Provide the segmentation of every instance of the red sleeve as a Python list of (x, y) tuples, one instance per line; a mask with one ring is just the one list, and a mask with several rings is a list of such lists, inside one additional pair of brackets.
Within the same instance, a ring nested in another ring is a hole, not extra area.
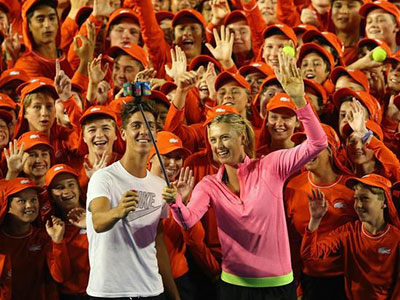
[(295, 5), (293, 0), (277, 0), (276, 14), (279, 21), (289, 26), (294, 27), (300, 24), (301, 23), (300, 19), (300, 15)]
[(253, 0), (248, 3), (243, 4), (243, 8), (245, 12), (247, 20), (249, 26), (251, 31), (252, 43), (253, 47), (252, 47), (254, 55), (257, 56), (260, 50), (263, 46), (264, 42), (263, 32), (266, 26), (267, 26), (265, 21), (262, 16), (257, 4), (256, 0)]
[(67, 113), (70, 121), (74, 127), (78, 130), (78, 135), (80, 135), (80, 124), (79, 120), (83, 113), (82, 111), (77, 104), (76, 101), (73, 96), (67, 100), (62, 102), (63, 106)]
[(69, 48), (72, 43), (75, 36), (78, 32), (78, 26), (74, 20), (68, 17), (67, 17), (61, 26), (61, 39), (59, 47), (63, 52), (67, 53), (67, 52)]
[(376, 158), (382, 165), (384, 169), (384, 176), (393, 182), (400, 181), (400, 163), (395, 154), (386, 147), (384, 143), (375, 137), (372, 137), (371, 141), (368, 143), (367, 147), (373, 151)]
[[(74, 75), (71, 80), (71, 83), (73, 83), (77, 85), (82, 88), (82, 92), (81, 94), (82, 96), (86, 96), (86, 93), (88, 88), (89, 80), (88, 76), (84, 75), (81, 73), (77, 71), (74, 74)], [(85, 98), (86, 97), (82, 98), (85, 99)], [(84, 102), (83, 105), (85, 104)]]
[(11, 289), (12, 291), (11, 284), (11, 261), (8, 255), (2, 254), (0, 254), (0, 299), (3, 300), (11, 300)]
[(221, 268), (220, 264), (217, 260), (212, 254), (210, 250), (206, 245), (204, 241), (205, 237), (205, 231), (203, 227), (201, 222), (197, 222), (193, 227), (186, 231), (183, 231), (184, 240), (191, 253), (201, 269), (210, 277), (213, 279), (219, 276), (221, 272)]
[(57, 244), (52, 242), (50, 242), (49, 248), (46, 253), (46, 257), (50, 272), (55, 281), (61, 283), (65, 281), (66, 279), (70, 277), (71, 273), (71, 269), (70, 262), (66, 245), (64, 239), (62, 242)]
[(171, 63), (170, 51), (170, 47), (165, 40), (163, 31), (158, 24), (156, 19), (155, 14), (151, 0), (136, 0), (137, 11), (139, 16), (140, 26), (142, 32), (142, 36), (148, 52), (153, 67), (157, 72), (157, 78), (165, 78), (166, 74), (164, 66)]
[(200, 145), (204, 145), (203, 126), (200, 124), (194, 124), (190, 126), (184, 125), (184, 110), (179, 110), (171, 103), (166, 120), (164, 126), (164, 130), (169, 131), (173, 133), (179, 137), (182, 141), (185, 147), (189, 149), (192, 152), (194, 152), (201, 148)]
[(198, 123), (202, 123), (204, 120), (204, 115), (202, 107), (200, 103), (200, 98), (199, 94), (195, 88), (190, 90), (189, 91), (185, 100), (185, 116), (186, 122), (188, 125)]
[[(74, 44), (72, 43), (69, 48), (68, 55), (68, 61), (71, 67), (74, 71), (76, 71), (78, 67), (80, 62), (80, 58), (77, 55), (74, 50)], [(96, 31), (96, 35), (99, 35), (99, 33), (104, 23), (102, 20), (97, 19), (91, 14), (88, 19), (91, 23), (95, 25)], [(86, 28), (87, 21), (85, 21), (85, 22), (81, 27), (79, 33), (80, 34), (84, 36), (87, 36), (87, 26)]]

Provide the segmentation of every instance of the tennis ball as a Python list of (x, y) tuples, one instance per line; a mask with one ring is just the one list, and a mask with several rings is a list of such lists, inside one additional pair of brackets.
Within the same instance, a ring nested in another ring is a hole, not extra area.
[(292, 58), (296, 57), (295, 56), (295, 49), (293, 47), (289, 46), (286, 46), (282, 48), (283, 52), (290, 56)]
[(386, 51), (382, 48), (380, 47), (378, 47), (373, 50), (372, 55), (373, 60), (377, 62), (382, 62), (386, 59), (387, 55)]

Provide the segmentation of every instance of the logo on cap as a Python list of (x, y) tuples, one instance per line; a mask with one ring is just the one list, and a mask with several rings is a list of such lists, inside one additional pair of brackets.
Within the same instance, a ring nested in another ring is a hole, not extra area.
[(225, 112), (226, 112), (226, 110), (222, 108), (219, 108), (214, 111), (218, 112), (222, 112), (220, 113)]
[(280, 101), (286, 102), (290, 102), (290, 99), (286, 97), (282, 97), (281, 96)]
[(24, 179), (20, 181), (20, 184), (29, 184), (30, 181), (28, 179)]
[(172, 143), (177, 143), (180, 141), (176, 140), (178, 139), (173, 138), (169, 139), (169, 142)]
[(97, 107), (93, 108), (89, 111), (91, 112), (98, 111), (101, 109)]
[(36, 139), (40, 138), (40, 135), (36, 134), (33, 134), (28, 137), (31, 139)]
[(32, 83), (39, 81), (39, 79), (35, 78), (29, 81)]
[(257, 67), (261, 67), (261, 64), (257, 63), (253, 63), (252, 66)]
[(20, 72), (16, 71), (12, 71), (8, 74), (11, 76), (15, 76), (20, 74)]
[(56, 172), (65, 168), (63, 166), (59, 166), (59, 167), (54, 168), (55, 173)]
[(119, 12), (120, 14), (125, 13), (129, 13), (129, 11), (127, 10), (122, 10)]

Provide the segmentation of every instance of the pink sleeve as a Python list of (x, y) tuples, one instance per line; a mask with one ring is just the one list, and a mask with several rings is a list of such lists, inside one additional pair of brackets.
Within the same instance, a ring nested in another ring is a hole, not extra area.
[(210, 184), (208, 180), (202, 179), (196, 186), (193, 191), (191, 196), (190, 201), (186, 207), (183, 203), (181, 196), (178, 194), (175, 204), (170, 205), (173, 216), (177, 223), (179, 224), (186, 230), (194, 226), (202, 217), (208, 210), (210, 206), (210, 196), (208, 192), (206, 192), (210, 190)]
[(276, 151), (264, 157), (261, 162), (265, 167), (272, 164), (272, 167), (278, 175), (283, 181), (289, 176), (298, 170), (308, 162), (317, 156), (322, 151), (327, 148), (328, 144), (326, 135), (311, 107), (309, 103), (304, 107), (296, 110), (297, 115), (304, 127), (308, 139), (300, 145), (293, 148)]

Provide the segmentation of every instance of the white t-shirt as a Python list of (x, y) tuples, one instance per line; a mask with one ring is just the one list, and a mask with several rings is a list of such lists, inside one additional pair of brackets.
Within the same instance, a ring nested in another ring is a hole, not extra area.
[[(168, 214), (168, 208), (161, 196), (162, 190), (165, 185), (165, 181), (149, 172), (145, 178), (137, 178), (126, 171), (119, 161), (96, 172), (89, 181), (87, 197), (87, 233), (89, 244), (89, 252), (90, 272), (87, 292), (90, 296), (99, 297), (146, 297), (160, 295), (163, 291), (162, 279), (158, 271), (155, 244), (155, 239), (160, 218), (165, 218)], [(126, 218), (120, 220), (108, 231), (101, 233), (96, 233), (93, 228), (92, 215), (89, 209), (90, 202), (94, 199), (100, 197), (106, 197), (110, 200), (111, 208), (117, 207), (123, 193), (133, 189), (138, 190), (140, 200), (137, 209), (129, 214)]]

